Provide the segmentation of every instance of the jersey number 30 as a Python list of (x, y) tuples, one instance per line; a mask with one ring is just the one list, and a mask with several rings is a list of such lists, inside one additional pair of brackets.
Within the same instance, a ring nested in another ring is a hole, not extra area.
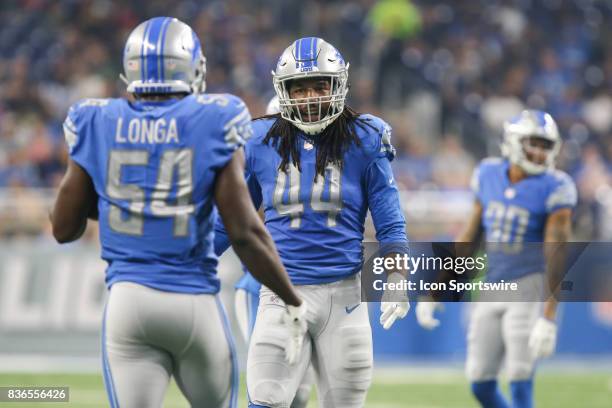
[(519, 206), (511, 205), (507, 206), (500, 202), (496, 201), (492, 201), (488, 204), (485, 216), (492, 221), (491, 230), (491, 234), (487, 237), (487, 241), (508, 244), (506, 249), (520, 250), (522, 245), (529, 220), (529, 211)]
[[(190, 149), (164, 150), (160, 160), (157, 182), (151, 195), (150, 206), (152, 215), (156, 217), (174, 217), (174, 236), (179, 237), (187, 236), (188, 232), (189, 218), (194, 210), (192, 199), (193, 184), (192, 179), (192, 167), (193, 153)], [(110, 153), (106, 191), (110, 198), (129, 202), (128, 216), (124, 217), (120, 207), (112, 204), (109, 211), (109, 225), (116, 232), (132, 235), (142, 235), (144, 224), (143, 215), (146, 204), (145, 190), (136, 184), (127, 184), (121, 183), (121, 170), (123, 166), (147, 166), (149, 161), (149, 153), (145, 150), (115, 150)], [(171, 206), (167, 202), (172, 186), (172, 181), (176, 179), (176, 202)], [(178, 173), (175, 179), (175, 168)]]
[[(325, 177), (318, 176), (316, 180), (312, 185), (310, 197), (310, 205), (313, 211), (323, 213), (327, 213), (327, 225), (330, 227), (336, 227), (336, 217), (342, 208), (341, 193), (341, 171), (336, 165), (328, 165), (325, 170)], [(287, 215), (291, 217), (291, 228), (299, 228), (301, 223), (301, 217), (304, 212), (304, 203), (300, 202), (301, 174), (296, 166), (292, 164), (288, 167), (288, 172), (279, 171), (277, 176), (273, 199), (273, 206), (280, 215)], [(323, 196), (327, 184), (329, 189), (328, 199), (324, 201)], [(283, 197), (287, 188), (288, 183), (288, 202), (283, 201)]]

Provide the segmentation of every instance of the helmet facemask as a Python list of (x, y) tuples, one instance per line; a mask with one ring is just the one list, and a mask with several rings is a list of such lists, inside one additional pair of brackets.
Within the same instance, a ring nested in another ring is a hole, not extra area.
[[(296, 40), (284, 50), (279, 59), (276, 68), (272, 73), (275, 91), (279, 99), (279, 105), (281, 117), (290, 122), (305, 133), (311, 135), (317, 134), (321, 132), (343, 113), (348, 88), (348, 64), (337, 49), (322, 39), (315, 37), (307, 37)], [(327, 81), (329, 85), (329, 92), (319, 92), (316, 87), (314, 94), (304, 94), (297, 96), (290, 93), (293, 81), (308, 80), (314, 82), (321, 80)]]
[[(343, 112), (348, 89), (347, 82), (347, 71), (330, 74), (314, 72), (310, 75), (291, 76), (280, 78), (274, 78), (274, 86), (279, 98), (279, 105), (281, 117), (287, 120), (307, 134), (316, 134), (321, 132)], [(308, 97), (304, 96), (291, 98), (291, 82), (306, 79), (323, 80), (328, 82), (329, 95)]]

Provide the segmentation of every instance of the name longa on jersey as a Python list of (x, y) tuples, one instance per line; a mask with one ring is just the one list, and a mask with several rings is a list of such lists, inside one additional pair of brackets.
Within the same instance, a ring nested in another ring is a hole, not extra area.
[(161, 118), (154, 120), (139, 118), (132, 118), (127, 125), (127, 134), (124, 128), (124, 119), (120, 116), (117, 120), (115, 139), (116, 143), (123, 143), (158, 144), (179, 143), (179, 136), (175, 117), (168, 120)]

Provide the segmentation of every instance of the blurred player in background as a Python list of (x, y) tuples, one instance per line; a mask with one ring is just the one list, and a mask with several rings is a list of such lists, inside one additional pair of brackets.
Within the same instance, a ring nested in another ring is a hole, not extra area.
[[(253, 121), (254, 136), (245, 147), (247, 180), (256, 207), (263, 206), (266, 225), (277, 245), (282, 260), (293, 282), (310, 307), (307, 317), (308, 332), (304, 337), (305, 345), (294, 368), (288, 371), (281, 350), (287, 336), (286, 329), (279, 324), (283, 303), (265, 287), (261, 289), (259, 306), (249, 348), (247, 368), (247, 386), (251, 407), (288, 407), (311, 361), (316, 373), (320, 407), (362, 407), (372, 377), (372, 337), (367, 308), (361, 305), (360, 271), (362, 264), (362, 244), (366, 212), (371, 211), (379, 242), (407, 244), (405, 223), (390, 165), (395, 153), (390, 143), (390, 126), (375, 116), (358, 114), (344, 104), (348, 88), (348, 67), (338, 50), (320, 38), (309, 37), (296, 40), (283, 52), (273, 73), (273, 82), (279, 101), (280, 114)], [(381, 304), (381, 324), (388, 329), (396, 319), (406, 316), (409, 305), (405, 299)], [(404, 278), (397, 272), (388, 280)], [(221, 250), (229, 244), (215, 246)]]
[(129, 35), (124, 52), (125, 79), (131, 99), (98, 99), (79, 102), (70, 109), (63, 127), (71, 156), (51, 217), (54, 235), (59, 242), (69, 242), (80, 238), (89, 217), (99, 217), (102, 258), (108, 262), (106, 282), (110, 292), (102, 327), (103, 374), (111, 407), (160, 407), (171, 375), (193, 407), (236, 407), (238, 374), (232, 337), (223, 308), (218, 297), (219, 281), (216, 275), (217, 259), (213, 250), (213, 203), (217, 205), (237, 254), (249, 269), (289, 305), (281, 314), (288, 324), (283, 330), (298, 330), (301, 338), (304, 323), (292, 316), (303, 314), (305, 306), (290, 283), (269, 235), (250, 201), (244, 178), (244, 157), (240, 148), (251, 133), (250, 114), (241, 99), (228, 94), (204, 95), (205, 61), (198, 38), (189, 26), (171, 17), (156, 17), (141, 24)]
[[(528, 110), (505, 124), (502, 152), (504, 158), (485, 159), (475, 171), (472, 181), (472, 188), (476, 196), (470, 222), (457, 242), (477, 243), (484, 233), (489, 257), (487, 279), (491, 281), (516, 281), (520, 289), (542, 292), (545, 270), (549, 277), (554, 274), (561, 254), (555, 252), (555, 244), (567, 242), (570, 237), (572, 210), (578, 200), (574, 183), (566, 173), (554, 169), (554, 161), (560, 149), (561, 142), (555, 121), (545, 112)], [(483, 407), (533, 407), (533, 379), (535, 360), (552, 355), (556, 344), (556, 320), (557, 301), (552, 295), (544, 305), (543, 313), (541, 302), (518, 301), (514, 302), (484, 301), (475, 304), (470, 320), (466, 369), (475, 396)], [(432, 316), (439, 305), (435, 302), (419, 302), (416, 312), (417, 318), (422, 327), (431, 329), (440, 323)], [(507, 375), (510, 381), (511, 405), (506, 401), (497, 384), (497, 379), (504, 356)], [(497, 250), (499, 244), (514, 251), (509, 255)], [(546, 242), (546, 246), (528, 244)], [(529, 299), (536, 300), (541, 295), (537, 294)]]

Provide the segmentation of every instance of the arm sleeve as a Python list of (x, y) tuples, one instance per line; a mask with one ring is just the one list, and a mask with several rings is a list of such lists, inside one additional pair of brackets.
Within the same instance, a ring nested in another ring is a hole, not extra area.
[(405, 219), (400, 204), (399, 192), (395, 183), (389, 161), (387, 157), (379, 157), (372, 162), (368, 167), (365, 174), (369, 208), (371, 213), (376, 231), (376, 237), (379, 242), (384, 253), (395, 252), (408, 253), (408, 242), (406, 231)]
[(572, 208), (576, 206), (577, 202), (577, 191), (574, 183), (569, 176), (563, 176), (560, 181), (553, 189), (549, 195), (546, 202), (546, 210), (548, 214), (550, 214), (562, 208)]
[(64, 136), (67, 145), (70, 158), (89, 173), (90, 173), (89, 165), (91, 161), (90, 159), (92, 154), (95, 149), (87, 139), (82, 128), (82, 110), (80, 107), (81, 102), (78, 102), (70, 107), (63, 125)]
[(251, 115), (247, 107), (241, 99), (235, 96), (227, 94), (222, 96), (224, 101), (219, 107), (220, 111), (219, 114), (220, 120), (219, 127), (221, 134), (215, 139), (214, 152), (215, 150), (213, 167), (218, 171), (224, 167), (231, 159), (235, 151), (244, 145), (248, 139), (252, 136)]

